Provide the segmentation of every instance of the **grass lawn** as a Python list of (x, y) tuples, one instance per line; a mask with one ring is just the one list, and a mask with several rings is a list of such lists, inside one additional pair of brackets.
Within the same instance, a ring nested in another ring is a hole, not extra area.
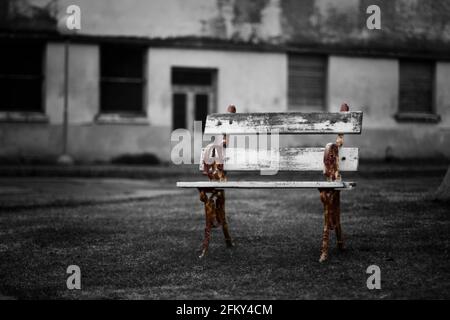
[[(334, 232), (331, 242), (329, 260), (323, 264), (318, 263), (322, 228), (322, 209), (317, 190), (264, 190), (226, 191), (227, 211), (231, 233), (237, 245), (232, 249), (226, 249), (221, 230), (214, 230), (209, 254), (203, 261), (197, 258), (203, 234), (203, 210), (196, 191), (190, 189), (180, 195), (168, 195), (141, 201), (129, 201), (105, 204), (27, 209), (0, 209), (0, 295), (18, 298), (49, 298), (202, 299), (270, 299), (425, 298), (450, 298), (450, 204), (427, 200), (427, 193), (438, 187), (441, 176), (407, 177), (355, 178), (359, 185), (355, 190), (342, 192), (342, 221), (347, 250), (341, 254), (335, 248)], [(66, 285), (66, 267), (72, 264), (80, 266), (82, 277), (82, 290), (67, 290)], [(368, 290), (366, 286), (366, 268), (374, 263), (381, 268), (381, 290)], [(164, 183), (164, 188), (174, 186), (175, 180)]]

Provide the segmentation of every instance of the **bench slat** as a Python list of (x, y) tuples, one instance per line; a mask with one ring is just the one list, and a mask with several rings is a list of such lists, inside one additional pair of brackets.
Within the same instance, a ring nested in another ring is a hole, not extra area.
[(351, 189), (357, 185), (353, 182), (338, 182), (316, 181), (228, 181), (224, 182), (212, 181), (195, 181), (191, 182), (177, 182), (177, 187), (182, 188), (240, 188), (253, 189), (276, 188), (283, 188), (287, 189), (292, 188), (320, 188), (343, 189)]
[(338, 113), (322, 112), (303, 113), (297, 112), (282, 112), (278, 113), (225, 113), (208, 115), (205, 127), (205, 134), (215, 135), (216, 134), (243, 134), (266, 133), (277, 131), (281, 134), (330, 134), (334, 133), (353, 134), (360, 134), (362, 125), (362, 112), (336, 112)]
[[(281, 148), (277, 160), (277, 155), (276, 150), (271, 151), (263, 150), (248, 149), (240, 148), (225, 148), (225, 155), (224, 170), (229, 171), (257, 171), (265, 169), (278, 169), (278, 171), (323, 171), (323, 165), (324, 148)], [(340, 171), (357, 171), (359, 159), (358, 154), (358, 148), (346, 148), (342, 147), (339, 152), (340, 161), (339, 166)], [(200, 162), (200, 170), (203, 170), (203, 162)], [(204, 148), (201, 152), (203, 156)]]

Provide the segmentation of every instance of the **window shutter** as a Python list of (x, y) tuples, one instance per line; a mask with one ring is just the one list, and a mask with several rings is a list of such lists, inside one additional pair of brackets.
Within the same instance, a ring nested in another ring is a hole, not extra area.
[(295, 54), (290, 54), (288, 57), (288, 93), (289, 109), (310, 110), (320, 110), (324, 109), (325, 103), (326, 71), (327, 59), (323, 56), (311, 56)]
[(144, 90), (145, 79), (143, 70), (144, 68), (144, 50), (141, 46), (108, 45), (101, 46), (101, 84), (100, 91), (101, 111), (104, 113), (122, 113), (143, 114)]
[(426, 61), (402, 60), (400, 62), (400, 84), (399, 107), (400, 113), (433, 113), (432, 100), (433, 102), (433, 95), (434, 63)]
[(43, 44), (25, 43), (6, 43), (0, 50), (0, 111), (25, 112), (42, 112), (42, 85), (44, 77), (43, 72), (43, 56), (44, 48)]

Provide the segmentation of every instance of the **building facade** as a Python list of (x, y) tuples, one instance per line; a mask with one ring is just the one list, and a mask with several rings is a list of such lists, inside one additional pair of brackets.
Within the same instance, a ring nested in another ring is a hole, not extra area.
[[(132, 0), (128, 1), (116, 0), (9, 0), (0, 4), (0, 158), (52, 158), (61, 154), (64, 140), (64, 100), (66, 96), (68, 108), (67, 152), (80, 162), (105, 161), (123, 154), (153, 153), (166, 162), (170, 160), (171, 132), (178, 127), (192, 129), (194, 120), (204, 120), (208, 113), (225, 111), (228, 104), (236, 104), (238, 112), (297, 111), (337, 111), (341, 102), (347, 102), (352, 109), (364, 111), (363, 132), (360, 136), (348, 136), (348, 145), (360, 146), (360, 154), (363, 159), (410, 158), (450, 159), (450, 4), (443, 0), (398, 0), (392, 1), (340, 0), (216, 0)], [(81, 9), (81, 29), (70, 36), (61, 31), (61, 19), (73, 3)], [(330, 137), (303, 136), (286, 140), (289, 145), (305, 146), (325, 144)], [(374, 4), (381, 9), (381, 29), (367, 29), (367, 7)], [(66, 45), (69, 49), (67, 66), (65, 51)], [(63, 81), (68, 74), (68, 89)]]

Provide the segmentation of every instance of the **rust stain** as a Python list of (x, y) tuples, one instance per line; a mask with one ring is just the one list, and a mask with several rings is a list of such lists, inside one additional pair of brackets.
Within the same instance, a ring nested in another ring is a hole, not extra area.
[[(200, 201), (204, 202), (205, 210), (205, 228), (204, 239), (202, 244), (201, 253), (199, 257), (203, 258), (207, 253), (211, 236), (211, 229), (222, 226), (224, 236), (227, 247), (232, 247), (233, 243), (230, 235), (225, 212), (225, 194), (224, 190), (214, 188), (208, 189), (200, 188)], [(219, 181), (223, 182), (227, 180), (225, 171), (224, 170), (224, 155), (228, 140), (227, 136), (223, 134), (222, 144), (211, 143), (205, 149), (202, 160), (203, 164), (203, 173), (208, 176), (210, 181)], [(227, 107), (227, 112), (232, 113), (236, 113), (236, 108), (233, 104)], [(208, 197), (207, 192), (211, 193), (210, 197)]]
[(205, 147), (205, 149), (202, 160), (203, 164), (203, 174), (208, 176), (210, 180), (222, 181), (226, 181), (226, 176), (224, 170), (224, 145), (219, 145), (212, 143)]
[(203, 258), (207, 253), (211, 236), (211, 232), (213, 228), (217, 228), (222, 226), (223, 233), (225, 238), (226, 245), (229, 247), (233, 246), (232, 240), (229, 232), (227, 220), (225, 214), (225, 194), (223, 190), (219, 190), (213, 189), (209, 198), (206, 192), (208, 192), (204, 189), (200, 189), (200, 200), (204, 202), (205, 212), (205, 224), (204, 239), (202, 243), (201, 253), (199, 257)]
[[(336, 231), (337, 245), (340, 250), (344, 250), (344, 245), (340, 220), (340, 191), (333, 189), (319, 189), (321, 202), (323, 203), (324, 209), (324, 223), (322, 241), (321, 254), (319, 262), (323, 262), (328, 259), (329, 237), (330, 231), (334, 230)], [(339, 170), (339, 150), (343, 145), (344, 141), (343, 134), (339, 134), (335, 143), (330, 143), (325, 147), (324, 156), (324, 174), (328, 182), (329, 181), (341, 181), (341, 176)], [(345, 103), (343, 103), (340, 108), (340, 112), (349, 112), (349, 106)]]
[(331, 181), (340, 180), (339, 165), (339, 148), (337, 144), (335, 143), (330, 143), (326, 145), (324, 153), (324, 174), (327, 179), (327, 181)]

